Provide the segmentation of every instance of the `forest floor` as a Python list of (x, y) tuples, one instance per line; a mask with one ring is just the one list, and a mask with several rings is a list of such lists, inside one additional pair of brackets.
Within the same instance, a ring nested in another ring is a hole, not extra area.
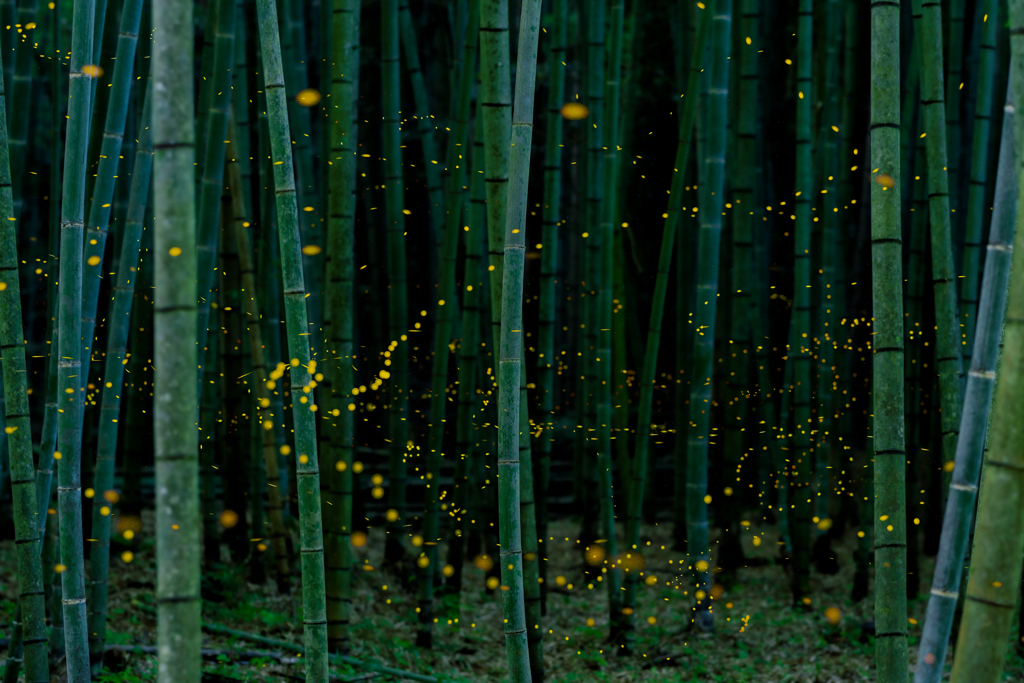
[[(689, 573), (677, 571), (686, 556), (672, 550), (670, 526), (645, 526), (642, 542), (651, 541), (645, 574), (658, 578), (654, 586), (639, 585), (635, 657), (615, 657), (608, 640), (607, 592), (602, 583), (586, 584), (581, 551), (575, 540), (578, 529), (567, 519), (551, 525), (548, 572), (549, 596), (544, 628), (544, 662), (549, 683), (584, 681), (692, 681), (842, 683), (874, 680), (871, 597), (857, 604), (851, 601), (854, 537), (852, 531), (834, 547), (842, 569), (835, 576), (812, 574), (812, 603), (804, 609), (794, 609), (785, 568), (773, 562), (777, 545), (775, 526), (753, 524), (744, 530), (743, 543), (747, 557), (768, 560), (763, 565), (740, 569), (737, 582), (715, 602), (715, 632), (701, 635), (690, 628), (691, 598), (684, 594)], [(359, 566), (353, 603), (352, 656), (420, 674), (443, 675), (445, 681), (505, 681), (506, 666), (500, 597), (484, 588), (484, 572), (467, 563), (460, 616), (449, 614), (437, 620), (433, 650), (416, 648), (415, 596), (379, 570), (384, 531), (372, 528), (365, 546), (357, 550)], [(246, 583), (239, 569), (226, 568), (206, 575), (207, 590), (215, 594), (204, 603), (204, 620), (301, 644), (300, 600), (277, 594), (273, 580), (262, 586)], [(108, 645), (155, 645), (155, 617), (137, 605), (154, 603), (155, 550), (148, 515), (130, 564), (112, 557)], [(223, 654), (211, 653), (204, 665), (203, 683), (304, 680), (301, 659), (277, 649), (277, 658), (252, 656), (253, 651), (273, 652), (276, 648), (204, 632), (203, 647)], [(121, 651), (108, 651), (98, 683), (132, 683), (156, 680), (156, 655)], [(17, 583), (12, 541), (0, 543), (1, 619), (9, 625)], [(921, 594), (909, 603), (911, 666), (924, 614), (933, 558), (922, 558)], [(1024, 660), (1018, 647), (1009, 646), (1004, 681), (1024, 681)], [(366, 672), (339, 666), (332, 672), (342, 680), (362, 677)], [(66, 681), (62, 661), (52, 666), (52, 682)]]

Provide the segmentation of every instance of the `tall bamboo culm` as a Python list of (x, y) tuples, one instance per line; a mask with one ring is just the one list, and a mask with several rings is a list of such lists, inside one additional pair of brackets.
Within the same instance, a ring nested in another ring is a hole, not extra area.
[[(301, 252), (290, 129), (275, 5), (274, 0), (258, 0), (256, 8), (259, 26), (276, 198), (276, 210), (280, 248), (290, 371), (296, 461), (296, 483), (298, 491), (306, 679), (308, 683), (326, 683), (328, 677), (327, 654), (327, 626), (321, 509), (315, 421), (317, 408), (313, 388), (317, 362), (311, 359)], [(297, 402), (293, 398), (301, 392)]]
[[(946, 505), (938, 554), (922, 632), (914, 678), (916, 683), (938, 683), (943, 673), (948, 643), (961, 586), (964, 561), (974, 514), (991, 407), (996, 384), (996, 371), (1005, 313), (1015, 230), (1019, 168), (1014, 139), (1015, 112), (1012, 93), (1008, 92), (1004, 109), (994, 204), (985, 264), (972, 362), (968, 378), (953, 476)], [(1015, 77), (1011, 69), (1010, 84)]]
[(348, 396), (355, 382), (352, 369), (353, 343), (355, 186), (358, 137), (358, 101), (361, 3), (357, 0), (335, 0), (332, 43), (331, 94), (329, 117), (330, 156), (328, 174), (328, 208), (325, 310), (323, 325), (327, 333), (326, 358), (337, 358), (339, 362), (328, 361), (325, 366), (326, 407), (333, 418), (321, 431), (331, 439), (323, 457), (332, 509), (324, 518), (327, 595), (328, 645), (332, 652), (347, 653), (350, 640), (348, 629), (351, 600), (352, 563), (350, 540), (352, 528), (352, 472), (354, 437), (354, 419)]
[(900, 160), (899, 3), (879, 2), (871, 7), (871, 89), (870, 156), (872, 169), (878, 169), (871, 179), (871, 213), (873, 320), (873, 393), (874, 499), (876, 659), (877, 680), (883, 683), (907, 681), (906, 552), (904, 398), (902, 240), (900, 222)]
[(157, 574), (159, 682), (199, 681), (201, 665), (200, 530), (198, 482), (198, 434), (195, 426), (198, 399), (196, 385), (197, 350), (193, 344), (182, 343), (183, 331), (196, 330), (196, 238), (192, 50), (181, 49), (193, 41), (192, 3), (185, 0), (154, 0), (152, 22), (155, 29), (152, 57), (153, 108), (154, 252), (155, 279), (154, 344), (155, 356), (154, 429), (157, 499)]
[(151, 90), (147, 88), (139, 135), (132, 171), (129, 205), (123, 232), (118, 277), (108, 315), (110, 323), (104, 371), (96, 464), (93, 487), (108, 504), (94, 504), (92, 518), (92, 534), (95, 540), (90, 556), (89, 609), (90, 660), (94, 669), (101, 667), (106, 638), (107, 606), (111, 527), (111, 507), (116, 500), (114, 493), (114, 471), (118, 440), (118, 419), (120, 411), (128, 340), (131, 323), (131, 310), (135, 293), (144, 216), (149, 197), (153, 158), (151, 115)]
[(720, 246), (722, 226), (721, 216), (724, 203), (724, 177), (731, 24), (732, 20), (732, 0), (714, 0), (701, 11), (712, 13), (710, 64), (704, 69), (710, 69), (711, 94), (707, 105), (709, 126), (706, 154), (707, 177), (700, 185), (700, 223), (694, 319), (693, 368), (690, 399), (690, 427), (687, 452), (686, 510), (687, 514), (687, 553), (694, 570), (695, 623), (701, 631), (710, 631), (713, 626), (711, 607), (711, 552), (708, 534), (707, 507), (711, 500), (707, 485), (708, 451), (711, 411), (714, 332), (716, 321)]
[(502, 317), (500, 348), (498, 417), (499, 421), (498, 463), (500, 560), (505, 639), (509, 666), (509, 680), (513, 683), (531, 682), (531, 674), (523, 591), (523, 563), (521, 539), (519, 458), (521, 421), (520, 374), (522, 363), (522, 305), (525, 258), (525, 235), (537, 57), (541, 0), (525, 0), (522, 7), (511, 143), (507, 211), (505, 218), (504, 251), (505, 266), (501, 291)]
[[(45, 683), (49, 678), (42, 568), (38, 541), (42, 533), (37, 522), (37, 507), (29, 407), (17, 248), (17, 217), (14, 213), (8, 142), (5, 86), (0, 55), (0, 348), (3, 362), (0, 392), (3, 396), (4, 428), (9, 458), (13, 501), (19, 589), (18, 613), (14, 619), (20, 621), (26, 683)], [(16, 667), (9, 664), (12, 674), (16, 679)], [(10, 657), (14, 661), (14, 648), (10, 647)]]
[[(1024, 522), (1017, 504), (1024, 493), (1024, 444), (1021, 439), (1020, 418), (1024, 396), (1021, 385), (1021, 352), (1024, 336), (1024, 231), (1017, 229), (1014, 236), (999, 375), (996, 383), (992, 423), (978, 497), (977, 516), (969, 577), (951, 677), (952, 683), (992, 683), (1001, 680), (1012, 619), (1017, 612), (1024, 547)], [(1008, 3), (1010, 36), (1010, 89), (1014, 111), (1024, 111), (1024, 0), (1012, 0)], [(1016, 182), (1019, 194), (1021, 172), (1020, 161), (1024, 156), (1024, 132), (1018, 124), (1013, 131), (1016, 156)], [(1015, 213), (1018, 226), (1024, 218), (1019, 200)]]
[(389, 500), (391, 510), (385, 552), (385, 562), (393, 564), (402, 559), (405, 553), (402, 543), (403, 528), (407, 511), (406, 494), (406, 465), (408, 430), (407, 414), (408, 358), (407, 330), (408, 326), (405, 232), (400, 121), (399, 34), (398, 0), (381, 0), (381, 52), (385, 190), (387, 204), (385, 214), (388, 251), (388, 320), (390, 361), (389, 376), (389, 436), (391, 440), (389, 472), (390, 483)]
[(95, 0), (82, 0), (75, 4), (73, 20), (67, 133), (65, 141), (64, 176), (61, 199), (59, 293), (60, 334), (58, 344), (58, 386), (59, 406), (57, 451), (62, 455), (58, 460), (58, 508), (60, 531), (60, 562), (65, 568), (61, 575), (65, 649), (69, 682), (78, 683), (90, 680), (83, 548), (81, 488), (81, 440), (80, 403), (85, 399), (81, 377), (81, 336), (82, 246), (84, 227), (86, 160), (89, 131), (89, 95), (92, 77), (82, 69), (91, 63)]

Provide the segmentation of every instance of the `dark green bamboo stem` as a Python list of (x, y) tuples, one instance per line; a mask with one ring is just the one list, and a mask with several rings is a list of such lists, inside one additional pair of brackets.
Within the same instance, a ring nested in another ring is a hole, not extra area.
[(59, 316), (62, 332), (59, 337), (58, 388), (59, 405), (57, 450), (62, 454), (58, 468), (58, 510), (61, 535), (60, 562), (65, 568), (61, 574), (65, 648), (69, 682), (79, 683), (90, 679), (86, 617), (81, 494), (81, 425), (79, 412), (85, 389), (81, 376), (81, 325), (82, 245), (84, 222), (85, 183), (88, 130), (90, 76), (82, 71), (92, 53), (94, 0), (82, 0), (74, 6), (67, 132), (65, 149), (60, 232)]
[(408, 431), (406, 416), (408, 409), (408, 348), (406, 331), (408, 327), (405, 231), (400, 120), (399, 33), (398, 0), (383, 0), (381, 4), (381, 30), (384, 145), (386, 200), (385, 216), (388, 248), (388, 327), (390, 360), (389, 413), (390, 462), (389, 469), (390, 482), (389, 503), (395, 513), (389, 521), (385, 561), (394, 564), (405, 555), (401, 542), (407, 509), (406, 494), (406, 463)]
[(709, 631), (713, 625), (711, 610), (711, 552), (708, 534), (707, 510), (711, 500), (707, 486), (707, 463), (712, 393), (713, 349), (718, 287), (719, 254), (722, 225), (721, 217), (724, 201), (725, 133), (729, 76), (729, 66), (732, 0), (716, 0), (701, 11), (712, 13), (710, 65), (711, 93), (708, 104), (709, 127), (705, 161), (708, 176), (700, 186), (700, 222), (694, 322), (693, 371), (691, 382), (686, 492), (687, 532), (687, 553), (694, 568), (695, 588), (695, 621), (700, 631)]
[(348, 626), (351, 604), (352, 562), (350, 544), (352, 525), (352, 471), (354, 440), (353, 404), (349, 404), (354, 382), (352, 366), (353, 344), (355, 187), (358, 137), (358, 85), (361, 3), (353, 0), (336, 0), (333, 18), (331, 85), (331, 107), (328, 112), (330, 146), (325, 307), (323, 325), (327, 333), (325, 379), (326, 407), (334, 419), (321, 432), (321, 438), (329, 440), (321, 461), (326, 465), (332, 509), (324, 516), (327, 586), (328, 647), (333, 652), (347, 652), (350, 641)]
[(90, 660), (93, 667), (101, 666), (106, 638), (108, 584), (113, 497), (107, 496), (114, 488), (114, 468), (118, 442), (118, 421), (121, 403), (120, 395), (125, 389), (123, 380), (131, 318), (131, 312), (140, 262), (139, 255), (146, 206), (149, 196), (153, 156), (150, 92), (147, 88), (139, 140), (134, 159), (129, 207), (123, 232), (118, 278), (108, 316), (110, 322), (104, 371), (96, 465), (93, 486), (100, 497), (108, 500), (106, 505), (97, 501), (92, 510), (92, 536), (96, 539), (90, 553), (89, 609)]
[[(986, 257), (973, 359), (968, 378), (952, 482), (946, 504), (938, 555), (922, 633), (914, 679), (916, 683), (938, 683), (943, 673), (947, 647), (956, 609), (977, 496), (977, 491), (996, 380), (997, 363), (1003, 326), (1014, 241), (1019, 171), (1014, 139), (1015, 114), (1012, 95), (1008, 91), (1004, 111), (994, 205)], [(994, 13), (988, 20), (995, 21)]]
[(900, 153), (899, 140), (900, 112), (898, 3), (875, 3), (871, 10), (871, 117), (870, 164), (873, 170), (871, 189), (872, 290), (873, 413), (875, 582), (876, 670), (879, 682), (903, 681), (907, 680), (906, 551), (904, 398), (902, 241), (900, 222)]
[[(945, 84), (945, 122), (947, 142), (948, 169), (949, 187), (959, 188), (960, 174), (960, 146), (961, 140), (960, 111), (960, 95), (963, 84), (962, 64), (963, 58), (965, 0), (949, 0), (947, 23), (948, 29), (947, 50), (944, 56), (946, 67), (944, 80)], [(940, 20), (940, 31), (936, 36), (940, 39), (938, 55), (943, 55), (941, 25)], [(957, 191), (949, 201), (952, 209), (963, 208), (956, 205)], [(937, 67), (940, 75), (943, 71), (941, 62)]]
[(961, 358), (962, 339), (957, 314), (956, 274), (954, 269), (950, 223), (949, 182), (947, 174), (947, 151), (945, 111), (943, 99), (942, 64), (941, 6), (930, 3), (926, 6), (919, 0), (913, 0), (915, 43), (921, 51), (921, 113), (927, 151), (927, 180), (932, 258), (932, 272), (936, 317), (936, 370), (939, 376), (941, 412), (942, 454), (943, 463), (954, 460), (960, 422), (963, 385)]
[(307, 683), (327, 683), (327, 637), (323, 541), (315, 420), (317, 407), (314, 398), (316, 361), (311, 359), (299, 232), (290, 129), (274, 0), (258, 0), (257, 7), (274, 173), (274, 179), (284, 295), (292, 396), (292, 411), (295, 434), (296, 465), (300, 534), (302, 548), (303, 614)]
[[(42, 572), (38, 541), (41, 534), (36, 518), (38, 507), (35, 488), (35, 467), (32, 450), (32, 432), (30, 423), (20, 280), (18, 272), (17, 221), (13, 203), (7, 129), (6, 96), (0, 55), (0, 347), (3, 362), (2, 393), (3, 398), (4, 430), (10, 465), (17, 558), (19, 596), (16, 619), (19, 638), (12, 633), (11, 642), (20, 641), (23, 645), (26, 683), (42, 683), (49, 680)], [(12, 647), (9, 668), (16, 678), (17, 668), (14, 664), (18, 658)]]

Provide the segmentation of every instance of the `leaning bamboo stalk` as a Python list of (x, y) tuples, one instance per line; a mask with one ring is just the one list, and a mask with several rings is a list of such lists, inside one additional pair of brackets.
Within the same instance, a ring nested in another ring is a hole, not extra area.
[[(469, 141), (469, 123), (472, 88), (475, 75), (473, 68), (465, 68), (460, 77), (459, 94), (453, 130), (449, 142), (447, 166), (450, 174), (450, 191), (442, 242), (439, 287), (435, 307), (434, 348), (426, 473), (427, 477), (423, 529), (424, 548), (417, 561), (420, 572), (417, 646), (432, 647), (434, 579), (439, 559), (438, 546), (440, 542), (439, 519), (441, 462), (443, 455), (449, 362), (449, 344), (456, 307), (456, 263), (460, 221), (464, 208), (459, 200), (467, 180)], [(465, 58), (471, 63), (475, 49), (474, 41), (468, 41), (463, 49)]]
[(295, 435), (296, 469), (302, 551), (303, 617), (306, 651), (306, 675), (308, 683), (327, 683), (327, 639), (323, 540), (315, 420), (317, 407), (314, 400), (316, 361), (310, 357), (304, 283), (289, 122), (277, 20), (277, 12), (274, 0), (258, 0), (257, 8), (274, 173), (274, 181), (282, 266), (282, 277), (291, 372), (292, 409)]
[[(85, 234), (84, 256), (86, 267), (83, 277), (82, 316), (82, 361), (81, 374), (83, 385), (88, 383), (92, 354), (100, 288), (104, 270), (103, 262), (114, 194), (120, 162), (130, 92), (132, 86), (139, 26), (142, 12), (142, 0), (126, 0), (123, 5), (115, 64), (106, 112), (100, 155)], [(81, 410), (84, 419), (84, 401)]]
[[(271, 530), (270, 543), (274, 553), (277, 585), (280, 592), (286, 595), (290, 590), (290, 574), (286, 541), (288, 534), (283, 521), (281, 492), (275, 482), (279, 481), (275, 421), (271, 406), (268, 372), (262, 335), (253, 255), (249, 233), (250, 224), (244, 212), (243, 180), (232, 141), (227, 147), (228, 169), (228, 181), (231, 191), (232, 209), (242, 291), (242, 309), (249, 338), (261, 436), (262, 455), (266, 474), (268, 500), (267, 513)], [(253, 494), (254, 505), (262, 505), (262, 491), (256, 490)], [(229, 125), (229, 134), (234, 138), (238, 133), (233, 125)], [(253, 531), (258, 536), (264, 532), (256, 526)]]
[(144, 216), (149, 195), (153, 157), (151, 114), (151, 90), (147, 89), (141, 124), (141, 129), (133, 165), (129, 205), (122, 237), (119, 273), (108, 315), (109, 327), (100, 413), (97, 454), (93, 488), (107, 501), (107, 505), (94, 503), (92, 513), (92, 536), (96, 539), (90, 555), (89, 608), (90, 658), (92, 666), (101, 666), (106, 639), (107, 607), (111, 527), (111, 506), (116, 500), (114, 490), (114, 470), (118, 439), (118, 419), (120, 411), (129, 332), (131, 324), (131, 310), (135, 293)]
[(520, 437), (520, 371), (522, 363), (522, 307), (527, 201), (541, 1), (525, 0), (522, 9), (512, 130), (504, 237), (504, 268), (501, 291), (502, 313), (500, 348), (498, 417), (499, 421), (498, 464), (500, 559), (505, 640), (509, 666), (509, 679), (514, 683), (523, 683), (531, 680), (523, 591), (523, 560), (521, 547), (519, 459)]
[(66, 137), (60, 230), (59, 309), (60, 327), (58, 373), (59, 404), (57, 449), (61, 454), (58, 469), (58, 510), (61, 535), (60, 548), (61, 563), (65, 568), (61, 574), (64, 634), (69, 682), (89, 681), (88, 636), (86, 614), (81, 492), (81, 425), (79, 412), (85, 388), (80, 376), (81, 362), (81, 322), (82, 244), (84, 225), (86, 158), (89, 130), (89, 96), (91, 77), (84, 69), (92, 52), (94, 0), (81, 0), (75, 4), (73, 21), (67, 133)]
[(1008, 91), (1004, 111), (994, 206), (985, 263), (972, 365), (969, 373), (952, 480), (945, 509), (938, 555), (922, 632), (914, 678), (916, 683), (937, 683), (942, 676), (948, 643), (960, 590), (965, 556), (970, 538), (994, 391), (1000, 342), (1002, 334), (1016, 225), (1018, 164), (1014, 138), (1015, 113), (1012, 94)]
[[(670, 188), (651, 309), (651, 316), (640, 380), (640, 398), (634, 455), (626, 534), (626, 547), (629, 552), (640, 552), (640, 528), (644, 495), (649, 465), (650, 422), (658, 354), (660, 347), (662, 322), (677, 228), (682, 207), (683, 191), (697, 107), (696, 93), (711, 22), (712, 12), (705, 10), (700, 13), (693, 48), (694, 67), (690, 72), (687, 83), (687, 91), (691, 96), (683, 99), (676, 154)], [(624, 609), (633, 610), (624, 622), (624, 635), (629, 650), (635, 635), (635, 627), (632, 615), (636, 609), (636, 596), (639, 573), (639, 569), (626, 572)]]
[(871, 168), (876, 169), (871, 186), (872, 293), (873, 414), (874, 490), (876, 669), (878, 681), (895, 682), (907, 680), (906, 550), (904, 396), (902, 239), (900, 221), (900, 161), (899, 2), (873, 5), (871, 9), (871, 105), (870, 148)]
[(14, 212), (8, 147), (6, 97), (2, 69), (0, 65), (0, 346), (3, 362), (0, 392), (3, 396), (4, 428), (10, 464), (19, 590), (18, 615), (23, 649), (26, 683), (42, 683), (49, 680), (44, 597), (42, 587), (42, 569), (38, 542), (41, 532), (36, 521), (37, 507), (28, 394), (17, 243), (17, 217)]

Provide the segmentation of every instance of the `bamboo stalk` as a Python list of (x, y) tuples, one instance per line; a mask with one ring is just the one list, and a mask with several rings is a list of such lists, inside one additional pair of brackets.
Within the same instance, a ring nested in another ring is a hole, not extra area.
[(905, 459), (903, 368), (902, 244), (900, 220), (900, 158), (899, 135), (900, 119), (898, 3), (872, 5), (870, 164), (876, 170), (871, 187), (872, 293), (873, 412), (874, 492), (876, 670), (879, 681), (907, 681), (907, 670)]
[[(33, 460), (21, 302), (21, 289), (18, 271), (17, 217), (14, 212), (7, 130), (6, 93), (0, 55), (0, 222), (0, 346), (3, 362), (0, 395), (3, 403), (4, 433), (10, 463), (19, 591), (17, 622), (23, 637), (18, 639), (24, 644), (25, 679), (27, 683), (42, 683), (49, 680), (44, 597), (42, 587), (42, 570), (38, 543), (41, 533), (36, 518), (35, 466)], [(5, 680), (8, 676), (7, 668), (17, 678), (17, 667), (5, 667)]]
[(192, 51), (180, 49), (193, 40), (192, 4), (181, 0), (155, 0), (153, 7), (153, 25), (156, 29), (152, 57), (154, 158), (153, 163), (155, 231), (154, 392), (154, 438), (156, 451), (157, 529), (157, 573), (159, 682), (192, 681), (200, 679), (200, 525), (198, 499), (198, 434), (194, 427), (198, 397), (195, 385), (198, 348), (186, 342), (194, 336), (186, 331), (196, 330), (196, 268), (194, 154)]
[(994, 206), (985, 263), (973, 359), (968, 379), (952, 483), (946, 505), (938, 555), (926, 612), (915, 673), (915, 683), (933, 683), (939, 681), (943, 673), (947, 647), (956, 609), (977, 497), (987, 431), (996, 383), (996, 373), (1002, 335), (1016, 224), (1018, 162), (1014, 138), (1014, 98), (1008, 87), (1004, 110)]
[(108, 581), (112, 514), (110, 505), (116, 502), (114, 487), (115, 456), (118, 444), (118, 421), (121, 403), (120, 395), (124, 392), (124, 372), (131, 321), (131, 309), (135, 293), (144, 216), (149, 195), (153, 158), (151, 115), (151, 90), (147, 88), (139, 141), (134, 160), (129, 208), (123, 232), (119, 274), (108, 316), (111, 326), (108, 335), (100, 415), (98, 445), (93, 487), (109, 505), (93, 504), (92, 535), (96, 540), (90, 554), (89, 609), (90, 658), (93, 667), (101, 666), (106, 639)]
[[(306, 675), (308, 683), (327, 683), (327, 638), (323, 542), (315, 420), (316, 406), (314, 396), (316, 365), (310, 354), (303, 273), (288, 113), (274, 0), (258, 0), (257, 6), (274, 173), (279, 238), (282, 262), (282, 277), (291, 372), (292, 410), (295, 434), (296, 470), (302, 551), (303, 617), (306, 651)], [(293, 399), (301, 393), (298, 403)]]

